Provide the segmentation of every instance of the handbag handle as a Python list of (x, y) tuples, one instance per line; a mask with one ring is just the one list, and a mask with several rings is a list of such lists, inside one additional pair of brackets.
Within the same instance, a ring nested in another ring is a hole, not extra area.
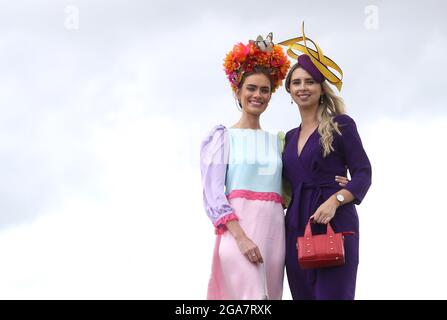
[[(305, 237), (312, 237), (311, 222), (313, 222), (314, 218), (312, 218), (314, 217), (310, 218), (306, 226), (305, 231)], [(335, 232), (329, 222), (327, 225), (327, 234), (334, 236), (335, 234)]]
[[(314, 218), (312, 218), (314, 217), (310, 218), (306, 226), (304, 236), (307, 238), (312, 237), (311, 222), (313, 222)], [(335, 233), (329, 222), (327, 225), (327, 234), (328, 234), (334, 237)], [(343, 236), (348, 235), (355, 235), (355, 232), (349, 231), (345, 232), (341, 232)]]

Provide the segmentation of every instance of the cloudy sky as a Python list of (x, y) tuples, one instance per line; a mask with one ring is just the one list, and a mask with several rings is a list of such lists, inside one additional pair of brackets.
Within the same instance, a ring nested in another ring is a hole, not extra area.
[[(355, 119), (373, 167), (373, 184), (359, 211), (362, 237), (357, 292), (357, 299), (445, 299), (447, 259), (443, 249), (447, 210), (444, 204), (447, 112), (443, 76), (446, 72), (447, 43), (444, 1), (360, 0), (311, 2), (294, 0), (269, 2), (249, 1), (81, 1), (19, 0), (12, 2), (3, 1), (0, 16), (0, 255), (0, 299), (68, 299), (205, 299), (214, 235), (202, 206), (198, 156), (200, 141), (214, 124), (231, 125), (240, 117), (222, 69), (222, 59), (236, 42), (244, 42), (272, 31), (276, 42), (300, 35), (300, 21), (306, 21), (306, 34), (342, 67), (345, 75), (342, 93), (350, 115)], [(264, 129), (274, 132), (290, 130), (300, 124), (299, 112), (281, 87), (273, 97), (261, 123)], [(291, 299), (285, 284), (284, 298)]]

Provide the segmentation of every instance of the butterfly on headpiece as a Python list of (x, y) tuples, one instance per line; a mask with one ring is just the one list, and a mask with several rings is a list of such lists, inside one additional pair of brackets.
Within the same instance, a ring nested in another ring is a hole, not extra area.
[(251, 40), (248, 42), (252, 43), (262, 51), (265, 52), (270, 52), (274, 49), (273, 48), (274, 45), (272, 40), (273, 38), (273, 33), (271, 32), (266, 36), (265, 40), (260, 34), (257, 38), (256, 40), (257, 41)]

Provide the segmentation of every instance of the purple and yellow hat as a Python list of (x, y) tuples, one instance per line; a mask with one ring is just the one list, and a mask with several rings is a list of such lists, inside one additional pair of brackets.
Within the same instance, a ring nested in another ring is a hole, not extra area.
[[(343, 73), (340, 67), (332, 60), (323, 54), (323, 52), (319, 46), (312, 40), (304, 35), (304, 21), (302, 24), (302, 36), (277, 43), (279, 44), (277, 45), (288, 46), (287, 53), (289, 57), (296, 59), (300, 66), (308, 72), (313, 78), (317, 82), (321, 83), (326, 80), (335, 86), (340, 91), (342, 87), (342, 83)], [(315, 46), (315, 50), (307, 47), (307, 42), (311, 42)], [(301, 52), (304, 54), (299, 55), (293, 51), (293, 49)], [(337, 76), (332, 70), (328, 69), (330, 68), (339, 73)], [(303, 45), (299, 43), (303, 41)]]

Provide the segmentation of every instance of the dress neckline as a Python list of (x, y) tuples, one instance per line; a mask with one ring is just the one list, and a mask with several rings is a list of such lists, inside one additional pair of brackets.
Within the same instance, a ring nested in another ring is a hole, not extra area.
[(314, 129), (305, 142), (301, 150), (301, 152), (299, 152), (298, 144), (301, 131), (301, 125), (300, 125), (297, 130), (295, 147), (296, 145), (296, 150), (295, 154), (297, 155), (298, 159), (301, 159), (301, 157), (309, 141), (313, 136), (318, 129), (318, 126)]
[(231, 127), (228, 129), (237, 130), (244, 130), (259, 131), (264, 131), (263, 129), (259, 129), (245, 128), (235, 128)]

